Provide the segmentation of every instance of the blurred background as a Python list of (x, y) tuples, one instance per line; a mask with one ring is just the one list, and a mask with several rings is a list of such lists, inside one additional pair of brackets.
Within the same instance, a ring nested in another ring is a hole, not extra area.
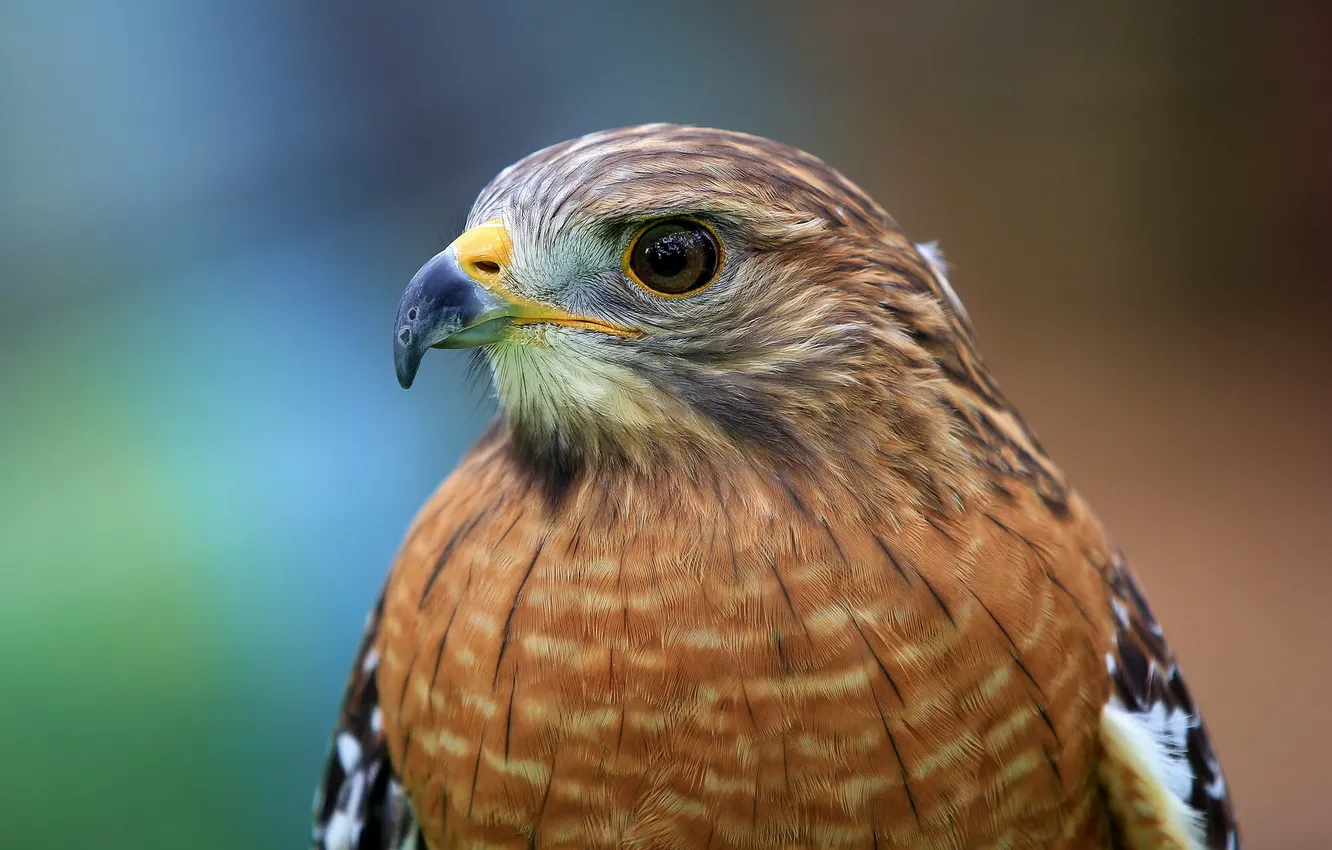
[(362, 622), (411, 514), (488, 421), (487, 389), (463, 380), (463, 357), (433, 356), (411, 394), (398, 389), (391, 364), (390, 327), (398, 296), (418, 266), (455, 236), (474, 194), (500, 168), (535, 148), (592, 130), (658, 119), (721, 126), (770, 136), (819, 153), (877, 197), (916, 239), (941, 239), (999, 380), (1123, 543), (1184, 662), (1223, 756), (1251, 847), (1326, 847), (1332, 774), (1332, 569), (1327, 542), (1332, 521), (1332, 10), (1317, 3), (994, 4), (976, 0), (922, 3), (361, 3), (348, 0), (8, 0), (0, 14), (0, 808), (6, 847), (285, 848), (306, 846), (310, 795)]

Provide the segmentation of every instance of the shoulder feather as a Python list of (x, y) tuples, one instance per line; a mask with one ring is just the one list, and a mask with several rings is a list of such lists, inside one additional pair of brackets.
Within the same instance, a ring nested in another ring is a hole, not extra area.
[(382, 609), (382, 599), (369, 616), (325, 760), (322, 779), (314, 800), (312, 850), (416, 850), (423, 847), (415, 815), (391, 764), (383, 734), (377, 682), (379, 658), (374, 646)]
[(1116, 555), (1107, 569), (1116, 631), (1114, 652), (1105, 659), (1115, 690), (1101, 717), (1102, 762), (1098, 771), (1122, 845), (1130, 850), (1239, 850), (1240, 841), (1228, 789), (1208, 735), (1165, 638), (1121, 556)]

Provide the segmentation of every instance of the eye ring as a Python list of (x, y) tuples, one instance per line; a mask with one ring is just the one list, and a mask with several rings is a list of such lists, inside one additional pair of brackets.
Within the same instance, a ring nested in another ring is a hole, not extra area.
[(640, 228), (626, 248), (622, 257), (622, 269), (631, 280), (655, 296), (667, 298), (680, 298), (694, 295), (711, 285), (718, 277), (725, 261), (725, 251), (721, 239), (708, 223), (689, 217), (675, 217), (651, 221)]

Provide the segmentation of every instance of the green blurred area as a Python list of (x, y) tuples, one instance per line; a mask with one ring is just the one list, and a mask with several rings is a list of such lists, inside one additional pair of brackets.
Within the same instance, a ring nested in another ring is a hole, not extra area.
[[(38, 369), (5, 370), (8, 413), (0, 422), (0, 461), (7, 483), (0, 506), (0, 538), (5, 541), (0, 617), (0, 671), (6, 833), (23, 839), (13, 846), (198, 847), (264, 846), (293, 824), (292, 813), (306, 804), (311, 764), (309, 716), (329, 715), (329, 707), (281, 685), (281, 664), (300, 660), (276, 640), (279, 657), (259, 659), (237, 652), (235, 615), (207, 578), (214, 558), (188, 509), (195, 480), (174, 475), (126, 414), (137, 400), (117, 394), (115, 383), (77, 354)], [(245, 788), (266, 789), (248, 800), (237, 795)], [(74, 396), (50, 391), (53, 386), (80, 391)]]

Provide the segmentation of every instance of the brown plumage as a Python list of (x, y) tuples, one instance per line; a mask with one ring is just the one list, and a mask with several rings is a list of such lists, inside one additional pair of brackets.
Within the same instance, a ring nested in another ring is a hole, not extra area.
[[(770, 141), (722, 131), (655, 125), (593, 135), (542, 150), (501, 173), (476, 201), (467, 235), (417, 276), (398, 316), (399, 377), (409, 383), (426, 345), (483, 345), (504, 413), (412, 524), (359, 658), (316, 810), (316, 847), (409, 847), (418, 829), (428, 847), (893, 848), (1221, 848), (1238, 846), (1223, 779), (1171, 655), (1111, 540), (994, 384), (976, 352), (970, 324), (937, 263), (910, 243), (881, 208), (822, 161)], [(622, 260), (635, 237), (657, 220), (697, 221), (720, 241), (715, 281), (670, 298), (636, 283)]]

